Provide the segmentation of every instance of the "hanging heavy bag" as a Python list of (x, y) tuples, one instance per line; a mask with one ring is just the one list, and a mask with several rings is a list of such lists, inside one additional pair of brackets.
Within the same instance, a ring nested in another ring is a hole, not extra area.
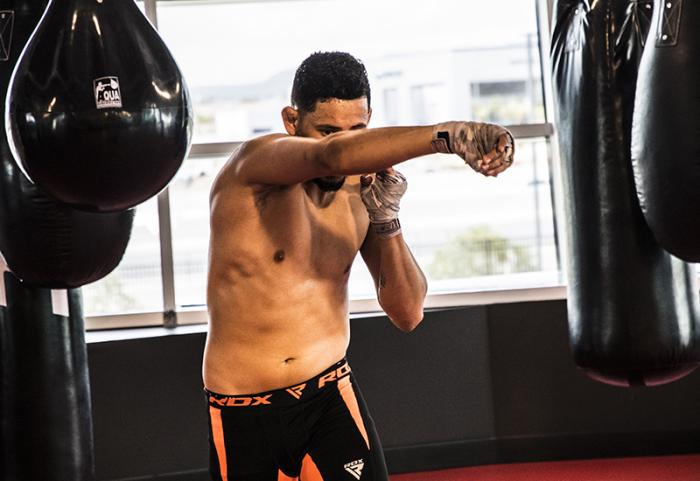
[(700, 145), (697, 140), (700, 129), (700, 98), (696, 92), (700, 79), (700, 2), (693, 0), (660, 0), (654, 2), (654, 13), (639, 71), (632, 141), (632, 155), (638, 196), (646, 219), (656, 238), (666, 250), (687, 261), (700, 262), (700, 223), (697, 218), (700, 213)]
[(59, 291), (28, 287), (9, 272), (0, 273), (0, 279), (6, 292), (6, 307), (0, 307), (0, 340), (2, 365), (0, 370), (3, 408), (0, 412), (2, 443), (0, 479), (11, 481), (90, 481), (94, 479), (94, 458), (91, 409), (87, 357), (84, 333), (84, 321), (79, 290)]
[[(129, 240), (133, 223), (134, 211), (105, 214), (89, 213), (73, 209), (54, 200), (24, 176), (16, 165), (4, 134), (0, 135), (0, 250), (14, 274), (29, 285), (56, 288), (74, 288), (99, 280), (111, 272), (121, 261)], [(0, 29), (2, 36), (0, 62), (0, 100), (4, 101), (11, 74), (22, 49), (45, 11), (47, 0), (0, 0)], [(54, 153), (50, 152), (46, 162), (54, 162)]]
[(639, 57), (644, 39), (640, 33), (648, 23), (651, 3), (623, 0), (560, 0), (556, 2), (552, 44), (553, 81), (559, 144), (561, 154), (568, 249), (568, 308), (570, 340), (576, 364), (592, 378), (614, 385), (653, 385), (669, 382), (690, 373), (698, 364), (700, 306), (693, 268), (664, 251), (654, 238), (645, 221), (637, 200), (629, 152), (632, 114)]
[[(15, 447), (13, 441), (13, 427), (11, 419), (5, 413), (15, 413), (15, 398), (13, 391), (15, 374), (13, 370), (15, 350), (11, 338), (11, 325), (7, 316), (5, 284), (0, 281), (0, 479), (7, 480), (17, 479), (10, 475), (11, 468), (7, 467), (17, 458), (14, 451)], [(0, 277), (7, 268), (0, 256)]]
[(59, 201), (87, 211), (112, 212), (128, 209), (155, 195), (170, 182), (187, 154), (192, 133), (192, 111), (185, 81), (171, 54), (155, 30), (132, 0), (51, 0), (45, 13), (22, 54), (12, 78), (6, 108), (8, 137), (13, 152), (28, 176), (44, 191)]

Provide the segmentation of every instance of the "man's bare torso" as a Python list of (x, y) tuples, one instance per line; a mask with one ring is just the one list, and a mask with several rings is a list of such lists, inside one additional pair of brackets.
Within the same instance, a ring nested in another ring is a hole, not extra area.
[(212, 187), (210, 256), (207, 299), (210, 318), (210, 327), (204, 358), (203, 372), (205, 388), (225, 394), (255, 393), (292, 385), (312, 377), (344, 356), (349, 340), (347, 284), (351, 265), (364, 240), (368, 226), (367, 212), (359, 196), (359, 177), (349, 177), (339, 192), (322, 194), (313, 183), (268, 187), (245, 185), (236, 178), (233, 167), (227, 163)]

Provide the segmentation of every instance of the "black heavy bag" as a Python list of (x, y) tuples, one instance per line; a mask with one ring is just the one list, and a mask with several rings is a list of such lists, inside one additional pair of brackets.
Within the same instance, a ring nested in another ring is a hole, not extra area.
[[(134, 216), (133, 210), (119, 213), (101, 214), (82, 212), (56, 202), (28, 180), (18, 169), (8, 146), (6, 136), (0, 133), (0, 249), (11, 269), (18, 277), (28, 284), (56, 288), (72, 288), (93, 282), (107, 275), (119, 264), (129, 240)], [(0, 54), (0, 100), (4, 101), (11, 74), (22, 48), (29, 38), (45, 9), (48, 0), (0, 0), (0, 29), (2, 33)], [(54, 162), (56, 153), (49, 153), (46, 162)]]
[(552, 44), (552, 61), (557, 123), (561, 156), (568, 245), (568, 304), (570, 339), (575, 361), (590, 377), (606, 383), (625, 386), (662, 384), (679, 378), (694, 370), (698, 362), (700, 305), (693, 268), (667, 253), (659, 246), (645, 222), (637, 200), (629, 152), (632, 114), (638, 62), (644, 36), (639, 34), (648, 24), (650, 2), (626, 0), (560, 0), (556, 2)]
[(46, 12), (23, 52), (12, 79), (6, 107), (8, 135), (13, 152), (30, 178), (47, 193), (60, 201), (88, 211), (111, 212), (127, 209), (155, 195), (169, 183), (188, 152), (192, 128), (192, 111), (185, 82), (172, 56), (160, 37), (132, 0), (51, 0)]
[(3, 315), (1, 326), (2, 365), (0, 369), (3, 408), (0, 412), (2, 431), (0, 478), (5, 481), (88, 481), (94, 479), (94, 464), (90, 394), (83, 317), (79, 290), (59, 291), (27, 287), (7, 271), (0, 281), (5, 283), (7, 307), (0, 308)]
[(664, 248), (680, 258), (693, 262), (700, 262), (700, 141), (700, 96), (697, 91), (700, 84), (700, 0), (656, 0), (651, 27), (640, 66), (635, 105), (632, 144), (632, 155), (638, 196), (646, 219), (653, 233)]
[[(4, 413), (12, 412), (15, 408), (12, 401), (13, 397), (11, 390), (14, 378), (12, 370), (10, 367), (13, 363), (13, 355), (14, 351), (10, 342), (8, 317), (7, 316), (5, 287), (4, 282), (0, 282), (0, 479), (4, 480), (9, 479), (6, 466), (14, 459), (13, 449), (13, 445), (10, 441), (11, 421)], [(4, 264), (0, 255), (0, 276), (3, 275)]]

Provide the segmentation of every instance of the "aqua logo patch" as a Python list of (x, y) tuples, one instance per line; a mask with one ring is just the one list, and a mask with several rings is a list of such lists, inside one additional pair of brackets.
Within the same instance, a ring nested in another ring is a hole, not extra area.
[(98, 109), (111, 108), (122, 108), (122, 98), (119, 81), (118, 77), (109, 76), (100, 78), (94, 80), (94, 89), (96, 106)]

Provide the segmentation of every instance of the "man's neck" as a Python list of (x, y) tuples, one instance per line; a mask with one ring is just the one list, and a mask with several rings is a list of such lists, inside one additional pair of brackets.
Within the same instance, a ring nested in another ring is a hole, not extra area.
[(336, 195), (337, 190), (332, 192), (321, 190), (313, 181), (309, 181), (304, 183), (304, 189), (309, 197), (316, 206), (320, 208), (324, 208), (329, 206), (332, 202)]

